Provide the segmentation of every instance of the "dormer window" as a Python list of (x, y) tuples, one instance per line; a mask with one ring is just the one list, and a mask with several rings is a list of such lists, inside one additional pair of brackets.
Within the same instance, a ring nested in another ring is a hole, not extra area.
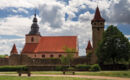
[(31, 39), (31, 42), (35, 41), (34, 40), (33, 36)]

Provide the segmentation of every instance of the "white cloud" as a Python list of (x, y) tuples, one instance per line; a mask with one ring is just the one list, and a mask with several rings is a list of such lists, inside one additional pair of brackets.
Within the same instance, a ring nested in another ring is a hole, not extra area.
[(28, 14), (28, 11), (26, 9), (22, 8), (18, 8), (18, 11), (16, 12), (23, 12), (27, 14)]
[(1, 45), (0, 48), (0, 55), (6, 54), (10, 55), (10, 52), (14, 43), (15, 43), (18, 51), (20, 54), (20, 52), (22, 49), (24, 43), (24, 39), (1, 39), (0, 44)]
[(124, 35), (128, 38), (130, 38), (130, 35)]
[(130, 13), (129, 15), (130, 11), (130, 5), (129, 0), (112, 0), (110, 4), (112, 6), (109, 6), (105, 11), (104, 9), (104, 14), (102, 15), (104, 15), (108, 22), (114, 24), (112, 23), (121, 24), (130, 24), (130, 19), (129, 21), (130, 17)]
[(13, 8), (12, 12), (17, 13), (18, 11), (14, 9)]
[[(88, 11), (84, 13), (80, 14), (79, 19), (78, 21), (71, 21), (72, 18), (76, 17), (75, 13), (78, 12), (79, 12), (80, 9), (87, 9), (89, 8), (93, 10), (97, 7), (97, 3), (98, 1), (98, 5), (103, 15), (107, 14), (102, 12), (104, 11), (104, 10), (109, 8), (112, 1), (114, 1), (114, 3), (118, 3), (120, 1), (114, 0), (93, 0), (69, 0), (69, 5), (67, 5), (63, 2), (55, 0), (1, 0), (0, 6), (1, 8), (10, 7), (15, 7), (20, 9), (18, 10), (27, 13), (29, 13), (23, 8), (38, 8), (40, 12), (40, 18), (38, 19), (40, 23), (39, 24), (41, 34), (46, 36), (49, 35), (55, 35), (53, 36), (59, 35), (63, 35), (61, 36), (68, 35), (76, 35), (78, 36), (80, 55), (85, 55), (85, 49), (87, 45), (88, 40), (92, 38), (91, 21), (92, 17), (93, 19), (93, 14)], [(32, 17), (30, 18), (27, 17), (27, 18), (19, 16), (11, 16), (0, 20), (0, 35), (15, 35), (24, 37), (30, 30), (30, 27), (32, 23)], [(16, 44), (19, 48), (19, 51), (22, 47), (23, 43), (24, 39), (15, 41), (15, 39), (10, 39), (12, 40), (3, 39), (1, 44), (3, 44), (4, 42), (8, 42), (11, 44), (6, 43), (5, 44), (6, 46), (0, 48), (1, 52), (6, 53), (7, 49), (6, 51), (1, 51), (5, 49), (2, 48), (7, 48), (8, 50), (12, 48), (13, 42), (16, 42)], [(65, 13), (67, 13), (69, 15), (67, 21), (65, 21)], [(3, 4), (7, 4), (8, 5), (3, 5)], [(15, 9), (14, 12), (16, 12)]]
[(56, 4), (56, 2), (54, 3), (49, 4), (51, 3), (45, 3), (39, 6), (41, 21), (41, 23), (46, 24), (47, 23), (53, 28), (57, 28), (61, 27), (64, 22), (65, 18), (64, 20), (65, 14), (64, 9), (64, 5), (61, 4), (57, 2)]
[(47, 3), (52, 3), (57, 1), (55, 0), (0, 0), (0, 8), (2, 9), (6, 7), (15, 7), (19, 8), (17, 7), (31, 8), (35, 8), (39, 6), (40, 4)]
[(82, 14), (79, 16), (79, 21), (81, 22), (85, 22), (83, 21), (87, 22), (85, 21), (91, 21), (93, 18), (95, 16), (88, 11), (86, 13)]
[(11, 35), (24, 36), (28, 31), (29, 30), (32, 23), (31, 19), (29, 18), (22, 17), (18, 16), (12, 16), (10, 17), (5, 18), (1, 19), (0, 20), (0, 33), (1, 31), (0, 35)]

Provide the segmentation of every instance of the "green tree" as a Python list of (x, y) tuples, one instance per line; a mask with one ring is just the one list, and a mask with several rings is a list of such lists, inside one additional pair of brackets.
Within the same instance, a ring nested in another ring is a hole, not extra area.
[(123, 33), (119, 31), (116, 26), (110, 25), (112, 26), (109, 26), (105, 32), (104, 32), (102, 41), (100, 42), (98, 47), (96, 51), (97, 56), (98, 58), (98, 62), (101, 63), (105, 63), (109, 64), (107, 63), (114, 64), (118, 64), (122, 62), (123, 61), (127, 62), (129, 60), (130, 56), (130, 45), (129, 40), (122, 34)]
[(90, 64), (92, 55), (92, 52), (89, 52), (86, 57), (88, 62), (88, 64)]
[(66, 47), (63, 48), (67, 54), (67, 56), (62, 56), (60, 59), (62, 64), (67, 65), (70, 67), (71, 65), (72, 60), (73, 61), (74, 54), (76, 51), (76, 49), (73, 49)]

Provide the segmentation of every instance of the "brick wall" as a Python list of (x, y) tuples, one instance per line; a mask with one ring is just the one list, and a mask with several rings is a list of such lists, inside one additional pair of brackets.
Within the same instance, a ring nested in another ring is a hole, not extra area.
[(9, 62), (8, 58), (0, 58), (0, 66), (4, 65), (8, 65), (9, 63)]
[[(41, 59), (39, 58), (31, 58), (25, 55), (19, 55), (15, 54), (13, 55), (12, 55), (8, 58), (0, 58), (0, 65), (21, 65), (36, 66), (52, 66), (61, 65), (61, 63), (60, 59), (56, 58), (48, 59), (44, 58), (46, 59), (42, 58)], [(88, 64), (87, 61), (86, 57), (77, 57), (79, 58), (74, 58), (74, 59), (71, 63), (72, 65), (81, 64)]]

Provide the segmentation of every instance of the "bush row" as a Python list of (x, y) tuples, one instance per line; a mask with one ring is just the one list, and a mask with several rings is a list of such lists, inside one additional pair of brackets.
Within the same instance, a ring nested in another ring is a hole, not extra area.
[(16, 71), (21, 70), (25, 71), (29, 69), (25, 66), (0, 66), (0, 71)]
[[(52, 69), (58, 71), (68, 70), (73, 71), (71, 70), (80, 71), (100, 71), (101, 70), (99, 65), (98, 64), (90, 65), (78, 64), (80, 65), (72, 66), (74, 67), (62, 66), (54, 66), (56, 67)], [(29, 70), (29, 67), (25, 66), (0, 66), (0, 71), (19, 71), (20, 70), (25, 71)], [(34, 66), (34, 68), (35, 68), (35, 67)], [(43, 68), (43, 67), (42, 66), (42, 68)], [(40, 69), (41, 71), (41, 68)], [(46, 68), (45, 67), (45, 69), (46, 69)], [(50, 69), (49, 68), (49, 70), (50, 70)]]
[(79, 64), (73, 67), (60, 66), (56, 66), (56, 70), (59, 71), (68, 70), (66, 69), (70, 70), (83, 71), (100, 71), (101, 69), (99, 65), (97, 64), (91, 65)]

